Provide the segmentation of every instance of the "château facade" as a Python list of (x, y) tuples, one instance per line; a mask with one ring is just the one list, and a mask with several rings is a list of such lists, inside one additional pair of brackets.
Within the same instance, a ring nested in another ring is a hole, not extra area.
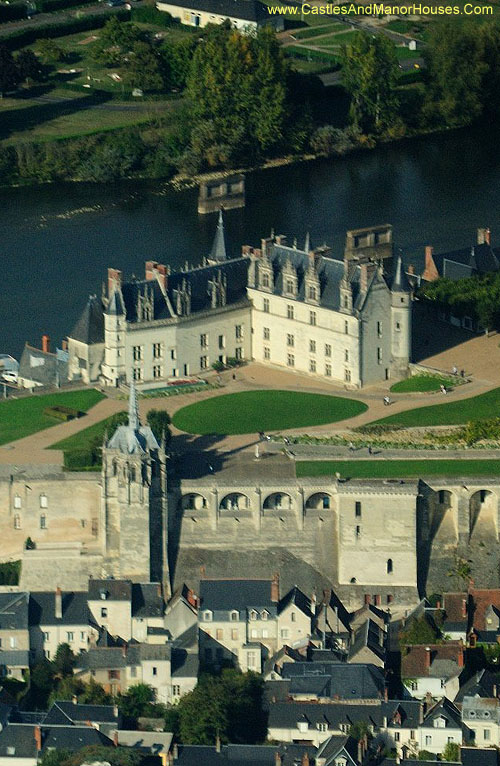
[(388, 225), (348, 232), (343, 260), (335, 259), (327, 246), (313, 249), (308, 235), (303, 249), (288, 245), (283, 235), (262, 239), (260, 248), (243, 247), (241, 257), (227, 257), (223, 221), (221, 212), (211, 255), (198, 267), (171, 273), (169, 267), (154, 261), (145, 262), (145, 279), (125, 281), (120, 270), (109, 268), (107, 291), (99, 298), (92, 296), (68, 339), (70, 379), (116, 386), (133, 379), (141, 387), (207, 372), (215, 362), (225, 363), (228, 359), (249, 360), (293, 370), (356, 387), (406, 375), (411, 355), (411, 290), (399, 257), (393, 258), (392, 228)]

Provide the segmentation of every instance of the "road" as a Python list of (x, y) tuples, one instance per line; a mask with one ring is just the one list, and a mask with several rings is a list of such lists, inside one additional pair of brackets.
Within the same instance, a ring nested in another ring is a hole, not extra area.
[[(16, 31), (21, 31), (27, 29), (36, 29), (51, 24), (60, 24), (74, 19), (77, 14), (82, 12), (82, 7), (79, 8), (58, 12), (35, 14), (32, 18), (4, 23), (0, 25), (0, 38), (7, 36)], [(85, 15), (112, 15), (124, 10), (125, 5), (117, 8), (112, 8), (103, 3), (84, 6)]]

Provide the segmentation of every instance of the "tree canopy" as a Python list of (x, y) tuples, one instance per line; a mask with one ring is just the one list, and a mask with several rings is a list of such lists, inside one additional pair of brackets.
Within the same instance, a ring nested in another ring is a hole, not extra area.
[(472, 276), (455, 281), (445, 278), (441, 278), (425, 285), (418, 291), (418, 297), (433, 302), (442, 308), (448, 310), (454, 315), (460, 317), (469, 316), (476, 322), (486, 329), (498, 329), (500, 325), (500, 272)]
[(22, 78), (18, 67), (11, 53), (5, 45), (0, 45), (0, 95), (16, 89)]

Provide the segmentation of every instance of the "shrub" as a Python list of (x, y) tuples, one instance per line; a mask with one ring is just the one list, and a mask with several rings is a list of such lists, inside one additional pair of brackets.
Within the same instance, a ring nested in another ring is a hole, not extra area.
[[(2, 38), (2, 44), (11, 50), (17, 50), (33, 43), (39, 39), (55, 38), (80, 32), (101, 28), (110, 17), (106, 15), (86, 15), (79, 18), (75, 17), (63, 22), (47, 24), (42, 26), (19, 30), (14, 32)], [(130, 16), (130, 12), (126, 10), (121, 10), (113, 15), (122, 20), (129, 20)]]
[(92, 449), (82, 449), (80, 450), (72, 450), (64, 452), (64, 467), (68, 470), (80, 470), (94, 467), (98, 468), (100, 464), (96, 452)]
[(23, 1), (22, 3), (13, 3), (8, 5), (4, 4), (5, 3), (0, 4), (0, 23), (22, 19), (26, 18), (27, 14), (27, 6)]
[(317, 129), (313, 134), (310, 141), (311, 148), (315, 154), (325, 156), (342, 155), (354, 149), (359, 141), (359, 132), (353, 128), (349, 128), (342, 130), (329, 125), (325, 125)]
[(169, 14), (170, 13), (160, 11), (153, 6), (149, 5), (131, 9), (131, 20), (136, 22), (150, 24), (154, 24), (155, 26), (170, 27), (180, 23)]
[(53, 406), (44, 408), (43, 414), (64, 421), (68, 421), (79, 417), (81, 413), (78, 410), (60, 405), (55, 405)]
[(19, 579), (21, 570), (21, 561), (17, 560), (19, 561), (7, 562), (0, 564), (0, 585), (16, 585), (19, 583)]

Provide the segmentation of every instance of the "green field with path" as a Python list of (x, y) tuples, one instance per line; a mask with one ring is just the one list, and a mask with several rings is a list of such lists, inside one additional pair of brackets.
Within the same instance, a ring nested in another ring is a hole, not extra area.
[(419, 459), (415, 460), (363, 460), (343, 461), (339, 460), (317, 461), (297, 461), (296, 466), (297, 477), (334, 476), (337, 471), (343, 478), (375, 478), (392, 479), (415, 478), (430, 476), (464, 477), (469, 476), (487, 476), (498, 477), (500, 473), (500, 460), (490, 459)]
[(379, 424), (401, 425), (405, 427), (451, 425), (459, 425), (464, 424), (471, 420), (483, 420), (497, 417), (500, 411), (500, 387), (474, 397), (413, 409), (409, 409), (372, 422), (368, 425)]

